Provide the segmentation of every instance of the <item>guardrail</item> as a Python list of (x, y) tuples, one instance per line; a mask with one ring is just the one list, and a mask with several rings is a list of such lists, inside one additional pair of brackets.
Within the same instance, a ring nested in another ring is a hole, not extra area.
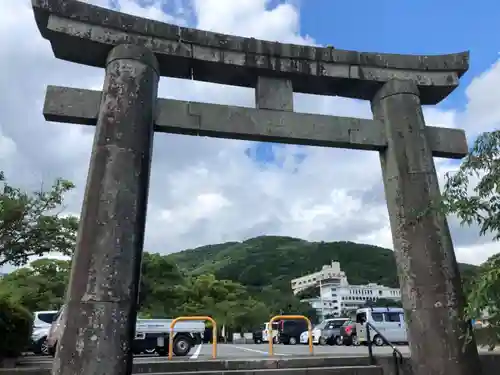
[(269, 355), (273, 356), (273, 340), (274, 342), (272, 325), (274, 321), (279, 320), (279, 319), (284, 320), (301, 319), (306, 321), (308, 325), (308, 335), (309, 347), (309, 351), (312, 356), (313, 352), (313, 347), (312, 330), (312, 326), (310, 320), (306, 317), (302, 315), (278, 315), (271, 318), (269, 322)]
[(213, 341), (212, 350), (212, 358), (215, 359), (217, 354), (217, 326), (216, 321), (212, 318), (208, 316), (183, 316), (174, 319), (171, 323), (170, 328), (169, 338), (168, 359), (171, 360), (173, 356), (174, 328), (176, 323), (180, 321), (194, 321), (198, 320), (209, 321), (212, 323), (212, 343)]
[(400, 375), (400, 366), (403, 362), (403, 356), (401, 352), (396, 348), (394, 344), (389, 341), (382, 333), (369, 322), (366, 322), (366, 336), (369, 355), (370, 362), (372, 365), (375, 364), (375, 357), (374, 359), (372, 344), (373, 346), (372, 340), (370, 336), (370, 329), (372, 329), (375, 333), (381, 337), (385, 344), (391, 347), (393, 351), (392, 353), (393, 357), (394, 365), (394, 375)]

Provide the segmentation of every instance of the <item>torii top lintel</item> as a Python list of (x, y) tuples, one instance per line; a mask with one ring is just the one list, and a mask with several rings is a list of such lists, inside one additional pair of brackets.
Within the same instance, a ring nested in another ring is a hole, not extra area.
[(39, 29), (44, 38), (49, 39), (56, 58), (98, 67), (104, 67), (108, 53), (116, 45), (126, 43), (145, 45), (156, 54), (162, 76), (193, 79), (237, 86), (254, 87), (258, 76), (270, 76), (286, 78), (292, 81), (294, 91), (322, 95), (331, 95), (370, 100), (378, 89), (387, 81), (394, 78), (414, 80), (418, 85), (422, 104), (436, 104), (447, 96), (458, 86), (460, 77), (469, 69), (469, 52), (443, 55), (408, 55), (369, 53), (335, 49), (331, 47), (321, 47), (287, 44), (234, 36), (187, 28), (138, 17), (72, 0), (32, 0), (33, 9)]

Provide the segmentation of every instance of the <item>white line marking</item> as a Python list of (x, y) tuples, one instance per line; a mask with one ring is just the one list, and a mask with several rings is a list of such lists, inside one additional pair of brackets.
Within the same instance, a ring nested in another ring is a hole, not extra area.
[[(268, 355), (269, 355), (269, 352), (260, 350), (243, 347), (237, 346), (238, 345), (233, 345), (231, 344), (232, 347), (242, 350), (252, 352)], [(283, 356), (289, 356), (293, 354), (291, 354), (273, 353), (274, 355)]]
[(201, 351), (203, 345), (201, 344), (199, 344), (196, 348), (195, 352), (190, 356), (190, 359), (197, 359)]

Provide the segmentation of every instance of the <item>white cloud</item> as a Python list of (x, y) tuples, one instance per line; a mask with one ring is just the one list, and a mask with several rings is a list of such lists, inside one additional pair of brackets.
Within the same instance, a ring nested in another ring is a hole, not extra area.
[[(273, 147), (274, 155), (283, 167), (255, 163), (246, 153), (255, 154), (256, 143), (156, 133), (146, 235), (146, 250), (162, 252), (169, 252), (205, 244), (242, 239), (261, 234), (275, 234), (296, 236), (312, 240), (350, 240), (391, 247), (392, 243), (384, 197), (379, 160), (377, 153), (294, 146)], [(49, 181), (60, 176), (73, 180), (79, 188), (68, 197), (69, 211), (79, 214), (94, 132), (93, 128), (44, 122), (41, 110), (46, 86), (52, 84), (94, 89), (102, 87), (103, 74), (101, 70), (60, 61), (54, 58), (48, 42), (42, 39), (36, 27), (28, 0), (2, 0), (0, 19), (0, 69), (11, 73), (0, 75), (0, 86), (10, 88), (0, 93), (0, 166), (14, 183), (27, 187), (38, 187), (41, 180)], [(239, 0), (148, 1), (148, 7), (141, 7), (133, 0), (121, 0), (117, 2), (122, 11), (179, 24), (186, 24), (196, 19), (196, 28), (278, 41), (305, 44), (314, 43), (312, 37), (300, 35), (300, 21), (297, 8), (288, 3), (272, 7), (265, 0)], [(464, 127), (473, 132), (478, 129), (472, 119), (480, 119), (482, 130), (497, 128), (500, 115), (491, 98), (499, 97), (500, 64), (496, 64), (490, 70), (474, 80), (467, 90), (468, 104), (466, 113), (425, 108), (427, 124), (450, 127)], [(253, 90), (206, 83), (169, 79), (161, 79), (159, 96), (226, 104), (254, 106)], [(296, 111), (371, 118), (369, 103), (347, 99), (295, 94)], [(475, 231), (460, 229), (455, 234), (459, 260), (477, 263), (485, 259), (496, 247), (479, 240)], [(451, 164), (439, 159), (437, 165), (441, 175)], [(109, 6), (108, 0), (93, 0), (96, 5)], [(297, 154), (308, 156), (299, 163)], [(172, 9), (169, 15), (163, 9)]]
[(470, 135), (476, 135), (482, 132), (500, 129), (500, 107), (498, 104), (498, 98), (500, 83), (500, 59), (492, 65), (490, 69), (484, 72), (479, 76), (475, 78), (467, 88), (466, 93), (468, 101), (465, 122)]
[(8, 163), (15, 155), (16, 151), (16, 146), (15, 142), (11, 139), (3, 135), (1, 125), (0, 128), (0, 162), (4, 163)]
[(280, 4), (271, 9), (268, 9), (269, 0), (241, 0), (232, 2), (222, 0), (194, 0), (194, 6), (197, 16), (197, 27), (201, 29), (230, 34), (288, 43), (309, 44), (315, 42), (310, 38), (299, 35), (300, 25), (298, 12), (296, 7), (289, 3)]

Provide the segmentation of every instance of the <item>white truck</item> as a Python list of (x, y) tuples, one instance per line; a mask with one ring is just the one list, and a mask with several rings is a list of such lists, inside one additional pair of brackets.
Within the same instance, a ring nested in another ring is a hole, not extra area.
[[(167, 356), (168, 352), (170, 325), (174, 319), (138, 319), (136, 325), (136, 333), (132, 348), (134, 354), (144, 353), (149, 354), (157, 353), (161, 356)], [(205, 323), (202, 321), (179, 321), (174, 328), (173, 353), (177, 356), (187, 356), (191, 350), (201, 339), (205, 331)], [(59, 312), (50, 329), (47, 339), (47, 345), (49, 354), (53, 356), (55, 355), (58, 342), (61, 336), (66, 316), (66, 309), (64, 305)]]
[[(155, 352), (162, 356), (167, 355), (168, 351), (170, 325), (174, 319), (138, 319), (136, 325), (136, 337), (134, 341), (134, 352), (139, 352), (151, 353)], [(186, 356), (190, 351), (192, 347), (201, 342), (205, 331), (205, 321), (178, 321), (174, 327), (173, 352), (176, 356)]]

